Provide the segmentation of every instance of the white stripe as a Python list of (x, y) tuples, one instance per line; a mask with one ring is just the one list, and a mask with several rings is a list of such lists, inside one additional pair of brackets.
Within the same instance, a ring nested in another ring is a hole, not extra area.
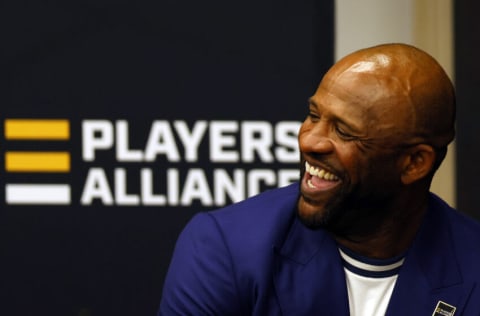
[(69, 184), (6, 184), (6, 204), (16, 204), (20, 205), (24, 204), (33, 205), (31, 204), (54, 205), (66, 205), (70, 204), (71, 198), (71, 192)]
[(404, 260), (404, 258), (392, 264), (388, 265), (371, 265), (357, 260), (349, 256), (340, 249), (339, 250), (342, 258), (351, 265), (366, 271), (379, 272), (392, 270), (399, 267), (403, 264)]

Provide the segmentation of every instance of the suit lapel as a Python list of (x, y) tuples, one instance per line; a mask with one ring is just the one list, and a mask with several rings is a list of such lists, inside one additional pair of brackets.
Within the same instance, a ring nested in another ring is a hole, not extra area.
[(446, 304), (456, 307), (455, 315), (460, 315), (463, 308), (474, 285), (463, 279), (456, 259), (450, 227), (445, 210), (448, 206), (432, 197), (424, 222), (411, 248), (401, 269), (386, 315), (390, 316), (403, 315), (433, 315), (438, 304)]
[(309, 230), (295, 219), (287, 238), (282, 246), (275, 247), (275, 263), (274, 282), (283, 315), (349, 315), (347, 290), (343, 267), (336, 244), (326, 232)]

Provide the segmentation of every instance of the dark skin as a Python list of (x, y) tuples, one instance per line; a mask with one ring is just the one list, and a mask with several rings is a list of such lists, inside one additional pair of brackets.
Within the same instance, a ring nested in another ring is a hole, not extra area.
[(374, 258), (388, 258), (404, 253), (412, 243), (427, 209), (428, 193), (437, 162), (443, 159), (437, 148), (446, 147), (454, 136), (454, 92), (451, 82), (443, 70), (434, 59), (425, 53), (411, 46), (396, 44), (389, 44), (358, 51), (346, 57), (333, 66), (324, 77), (316, 92), (309, 100), (309, 113), (300, 130), (299, 140), (302, 162), (301, 194), (298, 203), (298, 214), (303, 223), (314, 229), (323, 228), (331, 232), (338, 243), (362, 255)]

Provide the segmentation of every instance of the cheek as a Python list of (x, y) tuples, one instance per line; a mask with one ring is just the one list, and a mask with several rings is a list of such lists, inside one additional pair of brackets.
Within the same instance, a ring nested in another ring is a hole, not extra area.
[(343, 167), (346, 175), (349, 179), (349, 183), (355, 183), (359, 182), (361, 178), (366, 177), (369, 169), (369, 162), (368, 158), (365, 154), (358, 150), (357, 146), (352, 143), (347, 143), (341, 144), (337, 144), (336, 148), (337, 158)]
[(389, 190), (397, 185), (400, 178), (396, 167), (395, 157), (389, 156), (378, 156), (376, 157), (371, 157), (365, 165), (365, 170), (362, 171), (362, 176), (365, 183), (369, 183), (374, 189), (375, 187), (379, 190)]

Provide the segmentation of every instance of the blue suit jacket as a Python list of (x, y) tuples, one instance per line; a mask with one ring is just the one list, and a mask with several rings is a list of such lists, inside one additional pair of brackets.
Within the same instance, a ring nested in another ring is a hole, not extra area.
[[(178, 240), (165, 282), (159, 315), (341, 315), (349, 315), (348, 301), (344, 271), (336, 244), (329, 234), (321, 230), (314, 231), (304, 227), (295, 217), (299, 183), (284, 188), (272, 190), (220, 210), (196, 215), (186, 227)], [(429, 209), (413, 244), (407, 254), (391, 298), (386, 315), (432, 315), (439, 301), (456, 307), (455, 315), (480, 315), (480, 225), (451, 208), (437, 197), (431, 194)]]

